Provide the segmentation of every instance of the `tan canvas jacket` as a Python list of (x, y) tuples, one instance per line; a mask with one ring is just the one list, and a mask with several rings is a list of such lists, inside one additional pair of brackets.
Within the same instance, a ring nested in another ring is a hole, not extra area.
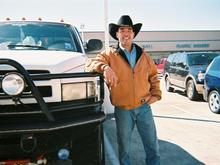
[(113, 69), (117, 76), (119, 80), (116, 87), (112, 87), (110, 91), (110, 95), (111, 103), (115, 106), (128, 110), (136, 108), (145, 103), (148, 103), (149, 97), (155, 97), (160, 101), (161, 97), (160, 83), (157, 77), (157, 70), (155, 65), (153, 61), (148, 54), (143, 51), (139, 46), (135, 45), (137, 52), (137, 61), (134, 69), (131, 68), (123, 51), (118, 47), (117, 49), (113, 48), (110, 48), (97, 55), (95, 58), (89, 60), (86, 65), (86, 71), (103, 73), (103, 69), (102, 69), (104, 65), (109, 65)]

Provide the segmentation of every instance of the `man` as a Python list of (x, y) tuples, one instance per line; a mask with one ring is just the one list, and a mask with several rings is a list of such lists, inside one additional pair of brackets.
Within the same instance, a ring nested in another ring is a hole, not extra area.
[(157, 78), (157, 69), (153, 61), (148, 54), (143, 51), (139, 46), (133, 43), (133, 39), (137, 35), (141, 28), (142, 24), (140, 23), (133, 25), (131, 18), (127, 15), (122, 15), (117, 24), (109, 23), (109, 34), (116, 40), (118, 40), (118, 44), (117, 48), (110, 48), (97, 55), (94, 59), (92, 59), (87, 63), (86, 68), (87, 71), (93, 71), (103, 73), (106, 82), (109, 88), (110, 92), (111, 103), (115, 106), (114, 112), (116, 121), (119, 155), (119, 160), (121, 165), (130, 165), (129, 155), (131, 138), (132, 131), (136, 123), (136, 125), (146, 152), (146, 165), (156, 165), (160, 164), (160, 158), (158, 142), (155, 125), (150, 105), (151, 104), (161, 99), (161, 92), (158, 79)]

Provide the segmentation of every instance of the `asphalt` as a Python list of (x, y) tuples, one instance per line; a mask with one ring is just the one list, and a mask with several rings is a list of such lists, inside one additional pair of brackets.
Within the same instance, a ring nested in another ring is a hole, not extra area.
[[(162, 140), (159, 139), (160, 152), (161, 156), (161, 165), (205, 165), (194, 157), (185, 150), (179, 146), (170, 142)], [(115, 122), (113, 114), (109, 114), (111, 115), (108, 115), (106, 120), (103, 124), (104, 128), (104, 133), (105, 161), (106, 165), (119, 165), (118, 158), (117, 144), (116, 129)], [(130, 156), (132, 165), (145, 165), (145, 154), (142, 143), (136, 128), (135, 128), (132, 136), (132, 140)]]

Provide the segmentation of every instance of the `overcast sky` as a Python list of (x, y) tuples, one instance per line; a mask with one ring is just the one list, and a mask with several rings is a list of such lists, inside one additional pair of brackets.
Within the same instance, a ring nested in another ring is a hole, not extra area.
[[(108, 23), (116, 23), (121, 15), (127, 14), (131, 16), (134, 23), (143, 23), (142, 30), (148, 31), (155, 30), (220, 30), (220, 0), (107, 0), (108, 4)], [(85, 25), (84, 31), (101, 31), (105, 30), (104, 19), (104, 0), (0, 0), (0, 20), (2, 21), (9, 17), (13, 20), (20, 20), (23, 16), (28, 20), (37, 20), (39, 16), (46, 21), (59, 21), (62, 17), (65, 22), (73, 24), (80, 29), (81, 23)]]

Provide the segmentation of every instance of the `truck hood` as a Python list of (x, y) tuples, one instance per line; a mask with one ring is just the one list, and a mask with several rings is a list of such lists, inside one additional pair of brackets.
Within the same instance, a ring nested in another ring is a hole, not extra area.
[[(87, 58), (85, 54), (74, 52), (56, 51), (36, 50), (9, 50), (11, 51), (5, 50), (1, 50), (0, 53), (0, 58), (8, 58), (16, 61), (22, 65), (26, 70), (47, 70), (51, 72), (49, 73), (59, 73), (70, 72), (78, 70), (78, 71), (82, 71), (84, 70), (78, 68), (83, 68), (85, 64)], [(5, 67), (6, 69), (10, 69), (11, 67), (4, 65), (5, 66), (1, 66), (1, 70), (3, 69), (2, 67)]]

